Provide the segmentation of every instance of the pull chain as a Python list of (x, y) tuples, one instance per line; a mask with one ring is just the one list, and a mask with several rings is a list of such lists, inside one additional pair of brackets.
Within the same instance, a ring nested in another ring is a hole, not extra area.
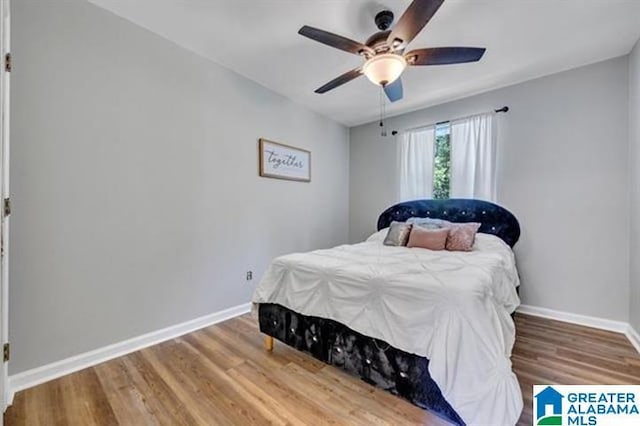
[(381, 129), (381, 136), (386, 138), (387, 134), (386, 130), (384, 126), (385, 110), (385, 96), (384, 89), (381, 85), (380, 88), (380, 120), (379, 125)]

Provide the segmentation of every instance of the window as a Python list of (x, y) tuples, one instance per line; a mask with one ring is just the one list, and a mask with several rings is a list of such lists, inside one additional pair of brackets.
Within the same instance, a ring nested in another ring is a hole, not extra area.
[(497, 136), (494, 113), (490, 112), (458, 119), (448, 122), (411, 129), (404, 132), (399, 143), (399, 201), (405, 201), (429, 198), (439, 199), (458, 198), (472, 198), (492, 201), (496, 199), (496, 164)]
[(433, 179), (433, 199), (446, 199), (450, 198), (451, 159), (450, 129), (450, 123), (447, 122), (436, 125), (435, 133)]

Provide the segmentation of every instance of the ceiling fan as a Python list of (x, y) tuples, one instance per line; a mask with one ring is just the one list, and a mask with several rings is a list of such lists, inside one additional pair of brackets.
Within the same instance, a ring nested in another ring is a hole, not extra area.
[(475, 62), (481, 59), (486, 48), (464, 47), (444, 47), (415, 49), (404, 54), (405, 49), (436, 13), (445, 0), (413, 0), (398, 22), (390, 29), (394, 16), (390, 10), (384, 10), (375, 15), (375, 22), (380, 31), (372, 35), (364, 44), (326, 31), (305, 25), (297, 33), (332, 47), (362, 56), (365, 61), (361, 67), (348, 71), (315, 90), (315, 93), (321, 94), (340, 86), (364, 74), (374, 84), (381, 86), (391, 102), (402, 99), (403, 95), (402, 83), (400, 77), (407, 66), (440, 65)]

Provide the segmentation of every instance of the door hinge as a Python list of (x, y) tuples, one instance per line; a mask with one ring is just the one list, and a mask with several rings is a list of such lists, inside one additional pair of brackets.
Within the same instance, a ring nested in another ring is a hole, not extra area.
[(10, 359), (10, 345), (8, 342), (4, 344), (3, 349), (3, 360), (4, 362), (8, 362)]
[(10, 215), (11, 213), (11, 203), (10, 198), (5, 198), (3, 203), (4, 215), (6, 217)]
[(11, 72), (12, 68), (12, 60), (11, 53), (6, 53), (5, 56), (5, 71), (7, 72)]

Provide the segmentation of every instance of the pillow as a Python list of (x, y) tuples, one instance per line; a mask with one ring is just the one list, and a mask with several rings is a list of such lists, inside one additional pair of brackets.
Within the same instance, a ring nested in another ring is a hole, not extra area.
[(467, 223), (450, 223), (449, 228), (449, 233), (446, 244), (446, 249), (450, 251), (471, 251), (475, 241), (476, 234), (481, 225), (480, 223), (471, 222)]
[(419, 225), (412, 228), (407, 245), (407, 247), (417, 247), (432, 250), (445, 250), (449, 233), (449, 228), (431, 229), (422, 228)]
[(446, 227), (451, 223), (447, 221), (440, 219), (427, 218), (419, 217), (410, 217), (405, 223), (410, 223), (417, 226), (428, 229), (438, 229)]
[(374, 233), (368, 237), (365, 241), (368, 242), (381, 242), (385, 239), (386, 235), (388, 232), (389, 228), (385, 228), (381, 230)]
[(408, 224), (403, 222), (399, 222), (393, 221), (390, 226), (387, 234), (385, 240), (384, 238), (383, 244), (389, 246), (406, 246), (412, 228), (412, 224)]

